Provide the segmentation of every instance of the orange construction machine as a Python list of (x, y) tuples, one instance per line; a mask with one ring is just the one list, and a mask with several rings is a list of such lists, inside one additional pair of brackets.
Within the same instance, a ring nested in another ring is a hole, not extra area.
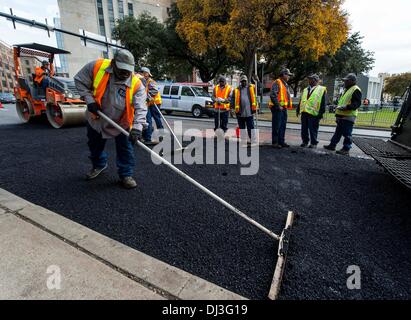
[[(27, 123), (34, 118), (46, 115), (49, 122), (54, 128), (61, 128), (65, 126), (70, 126), (84, 124), (86, 120), (86, 103), (80, 99), (73, 80), (68, 78), (54, 76), (54, 59), (56, 54), (70, 54), (70, 52), (52, 47), (35, 43), (30, 44), (14, 45), (14, 61), (17, 84), (15, 88), (16, 104), (17, 113), (23, 122)], [(49, 62), (50, 68), (44, 75), (47, 79), (47, 86), (42, 86), (36, 80), (35, 70), (32, 70), (32, 74), (24, 77), (21, 70), (20, 58), (27, 57), (35, 59), (41, 62), (40, 58)]]

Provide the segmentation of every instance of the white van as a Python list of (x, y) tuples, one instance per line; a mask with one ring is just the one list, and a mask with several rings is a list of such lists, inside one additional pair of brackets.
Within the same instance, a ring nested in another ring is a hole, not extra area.
[(173, 111), (186, 112), (190, 112), (194, 117), (198, 118), (207, 115), (211, 118), (214, 114), (214, 110), (211, 98), (211, 94), (208, 92), (206, 87), (198, 86), (194, 84), (182, 83), (158, 83), (158, 89), (161, 94), (162, 102), (161, 110), (164, 110), (167, 114), (171, 114)]

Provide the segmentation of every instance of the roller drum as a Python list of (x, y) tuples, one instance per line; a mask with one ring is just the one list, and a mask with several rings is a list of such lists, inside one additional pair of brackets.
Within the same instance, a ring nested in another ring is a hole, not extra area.
[(25, 100), (18, 100), (16, 103), (16, 110), (19, 117), (23, 123), (28, 123), (34, 116), (34, 110), (31, 103), (28, 99), (23, 99)]
[(58, 129), (63, 127), (83, 125), (86, 121), (86, 111), (87, 105), (65, 104), (57, 104), (59, 105), (48, 104), (46, 110), (47, 117), (49, 122), (53, 127)]

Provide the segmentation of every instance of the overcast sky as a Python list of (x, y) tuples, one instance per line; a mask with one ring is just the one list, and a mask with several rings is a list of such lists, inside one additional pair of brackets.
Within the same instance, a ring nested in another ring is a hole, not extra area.
[[(375, 52), (376, 63), (374, 68), (369, 74), (376, 75), (381, 72), (395, 73), (411, 71), (411, 20), (409, 16), (411, 9), (411, 0), (392, 0), (388, 2), (384, 0), (346, 0), (344, 6), (350, 15), (350, 20), (351, 31), (359, 31), (364, 37), (363, 48)], [(39, 1), (27, 0), (0, 0), (0, 11), (9, 13), (9, 8), (12, 7), (16, 15), (43, 22), (46, 17), (51, 25), (54, 19), (58, 14), (57, 0), (43, 0)], [(10, 44), (30, 42), (35, 41), (56, 46), (55, 37), (52, 33), (49, 39), (47, 33), (33, 28), (17, 25), (17, 31), (13, 29), (12, 24), (0, 17), (0, 39)]]

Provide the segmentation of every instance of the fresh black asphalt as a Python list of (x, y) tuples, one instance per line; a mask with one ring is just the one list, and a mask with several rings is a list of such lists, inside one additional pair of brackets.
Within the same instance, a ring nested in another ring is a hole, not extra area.
[[(149, 156), (141, 150), (136, 150), (138, 165), (134, 174), (140, 188), (132, 191), (123, 190), (118, 185), (115, 166), (114, 142), (107, 143), (111, 161), (108, 172), (95, 181), (86, 182), (83, 177), (90, 168), (84, 127), (55, 130), (44, 124), (0, 126), (0, 187), (143, 252), (249, 298), (265, 299), (268, 293), (276, 261), (277, 243), (259, 230), (248, 224), (164, 166), (154, 166)], [(273, 231), (280, 233), (288, 210), (294, 210), (298, 216), (293, 231), (280, 299), (411, 299), (411, 194), (372, 161), (313, 152), (296, 148), (281, 151), (263, 148), (260, 152), (260, 170), (257, 176), (239, 176), (239, 167), (232, 165), (181, 165), (181, 169)], [(346, 271), (351, 264), (361, 268), (361, 290), (348, 290), (346, 283), (349, 276)]]

